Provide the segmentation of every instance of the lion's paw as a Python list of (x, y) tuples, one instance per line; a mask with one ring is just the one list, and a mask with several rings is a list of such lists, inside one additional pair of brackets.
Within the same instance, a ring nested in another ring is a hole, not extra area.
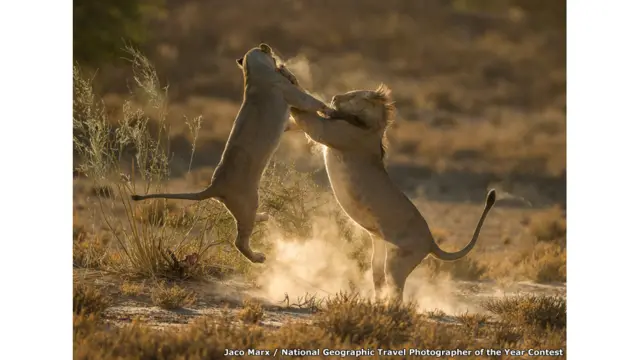
[(263, 263), (266, 261), (266, 257), (264, 254), (257, 252), (252, 252), (254, 253), (250, 254), (249, 260), (254, 263)]

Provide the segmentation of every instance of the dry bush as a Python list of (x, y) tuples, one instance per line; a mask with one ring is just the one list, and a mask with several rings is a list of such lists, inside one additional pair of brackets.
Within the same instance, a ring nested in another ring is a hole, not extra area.
[(95, 286), (79, 283), (74, 283), (73, 288), (73, 310), (74, 314), (80, 314), (89, 315), (91, 314), (100, 315), (105, 309), (109, 307), (111, 303), (111, 299)]
[(353, 344), (362, 344), (373, 343), (383, 346), (399, 345), (407, 341), (409, 337), (416, 318), (417, 311), (414, 304), (407, 305), (397, 302), (385, 303), (362, 299), (356, 294), (351, 296), (341, 292), (335, 298), (326, 300), (326, 309), (320, 313), (315, 324), (340, 342), (349, 342)]
[(151, 299), (153, 304), (162, 308), (170, 310), (177, 309), (194, 304), (196, 300), (196, 296), (194, 292), (188, 290), (176, 285), (169, 286), (162, 282), (160, 282), (151, 289)]
[(562, 209), (556, 207), (546, 211), (535, 214), (531, 219), (529, 226), (530, 231), (536, 238), (539, 242), (553, 242), (564, 243), (566, 238), (566, 218)]
[(258, 302), (249, 300), (245, 300), (243, 303), (243, 308), (239, 311), (238, 316), (239, 319), (246, 323), (258, 324), (264, 315), (264, 311), (262, 307)]
[(500, 322), (490, 333), (490, 338), (493, 343), (498, 344), (509, 346), (513, 346), (524, 338), (524, 329), (520, 326), (513, 326), (512, 324), (505, 322)]
[(486, 277), (505, 281), (510, 280), (529, 280), (540, 283), (566, 282), (567, 271), (566, 270), (566, 247), (556, 242), (538, 242), (518, 249), (506, 250), (499, 252), (485, 254), (482, 259), (482, 264), (488, 268)]
[(455, 315), (455, 319), (464, 326), (469, 329), (476, 329), (480, 326), (485, 325), (489, 317), (483, 314), (471, 313), (467, 312), (461, 314)]
[(566, 282), (566, 248), (560, 246), (555, 244), (539, 243), (534, 246), (533, 250), (521, 264), (523, 271), (528, 278), (539, 283), (558, 282)]
[(498, 316), (508, 323), (516, 325), (534, 326), (544, 329), (564, 329), (566, 326), (566, 299), (558, 296), (525, 295), (523, 296), (514, 296), (501, 299), (487, 301), (482, 304), (483, 308)]

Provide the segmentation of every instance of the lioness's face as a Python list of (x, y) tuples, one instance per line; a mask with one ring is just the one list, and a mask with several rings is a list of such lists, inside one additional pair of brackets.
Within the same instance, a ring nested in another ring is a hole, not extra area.
[(385, 100), (381, 98), (379, 93), (375, 91), (365, 90), (355, 90), (343, 94), (337, 95), (332, 98), (331, 105), (335, 109), (345, 113), (357, 116), (359, 120), (366, 124), (367, 128), (376, 130), (384, 127)]
[(236, 59), (237, 65), (245, 71), (255, 68), (262, 68), (266, 70), (269, 69), (275, 71), (277, 66), (275, 56), (274, 58), (273, 52), (270, 46), (266, 44), (262, 43), (256, 48), (254, 48), (248, 51), (243, 58)]

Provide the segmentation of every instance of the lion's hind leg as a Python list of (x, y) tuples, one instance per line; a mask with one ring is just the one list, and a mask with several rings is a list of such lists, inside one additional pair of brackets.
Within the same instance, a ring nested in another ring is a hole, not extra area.
[(392, 293), (392, 297), (401, 301), (402, 301), (405, 284), (408, 277), (411, 273), (429, 253), (426, 249), (411, 249), (398, 247), (387, 243), (386, 269), (385, 267), (387, 283)]
[(373, 282), (375, 294), (375, 299), (381, 299), (384, 286), (386, 282), (385, 271), (386, 247), (385, 241), (376, 235), (371, 233), (372, 247), (372, 255), (371, 264), (372, 268)]
[(265, 255), (261, 253), (252, 251), (249, 244), (250, 237), (252, 233), (256, 221), (264, 221), (264, 213), (257, 214), (258, 202), (258, 196), (257, 191), (253, 194), (249, 194), (245, 193), (241, 195), (231, 196), (224, 199), (224, 204), (236, 220), (237, 234), (235, 245), (238, 250), (249, 260), (254, 263), (263, 263), (266, 259)]

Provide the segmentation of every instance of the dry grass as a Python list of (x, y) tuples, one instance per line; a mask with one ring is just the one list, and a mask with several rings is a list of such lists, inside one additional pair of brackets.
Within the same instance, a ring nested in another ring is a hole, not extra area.
[[(276, 330), (268, 330), (256, 326), (251, 322), (236, 325), (223, 315), (200, 318), (180, 331), (156, 331), (137, 323), (120, 328), (106, 328), (98, 319), (84, 316), (74, 317), (74, 357), (82, 359), (149, 358), (170, 358), (183, 357), (191, 359), (220, 358), (226, 349), (237, 349), (246, 351), (250, 348), (272, 350), (277, 347), (310, 349), (319, 348), (342, 349), (381, 348), (418, 348), (438, 350), (492, 348), (502, 348), (507, 345), (516, 348), (527, 348), (566, 349), (562, 302), (545, 298), (522, 298), (497, 301), (487, 306), (504, 319), (498, 323), (491, 323), (481, 316), (462, 315), (464, 324), (470, 324), (475, 330), (470, 332), (469, 327), (451, 324), (435, 323), (416, 313), (414, 307), (409, 305), (375, 303), (342, 294), (327, 303), (327, 307), (320, 313), (314, 316), (311, 324), (288, 324)], [(546, 330), (541, 330), (540, 325), (547, 325)], [(265, 356), (257, 358), (270, 358), (273, 354)], [(534, 359), (543, 357), (530, 356)]]
[(545, 329), (550, 328), (554, 330), (559, 329), (564, 329), (566, 326), (566, 299), (561, 297), (549, 296), (541, 296), (527, 295), (521, 296), (507, 297), (503, 299), (487, 301), (483, 305), (484, 308), (494, 314), (499, 316), (502, 320), (515, 325), (533, 326)]
[(243, 307), (238, 314), (238, 318), (245, 323), (249, 323), (256, 324), (260, 322), (264, 316), (264, 311), (261, 305), (255, 301), (249, 300), (245, 300), (243, 303)]
[(105, 268), (109, 263), (111, 259), (109, 246), (111, 242), (107, 236), (88, 235), (83, 234), (78, 236), (77, 240), (73, 244), (73, 264), (75, 267), (92, 268), (98, 269), (101, 268)]
[(145, 288), (144, 284), (125, 281), (121, 284), (120, 289), (121, 293), (126, 296), (139, 296), (143, 294), (145, 289)]
[(414, 305), (404, 305), (397, 302), (385, 303), (362, 299), (358, 296), (341, 293), (326, 302), (326, 309), (319, 314), (316, 323), (318, 327), (328, 333), (341, 342), (346, 342), (363, 345), (373, 342), (385, 347), (399, 345), (408, 341), (417, 313)]
[[(159, 184), (169, 176), (169, 150), (162, 139), (167, 132), (166, 118), (167, 114), (166, 89), (162, 89), (155, 70), (148, 60), (136, 50), (129, 48), (137, 97), (145, 98), (156, 120), (152, 127), (149, 115), (127, 102), (123, 105), (123, 117), (115, 123), (108, 118), (104, 105), (96, 101), (90, 79), (84, 78), (78, 68), (74, 68), (74, 148), (78, 172), (83, 174), (93, 183), (92, 192), (96, 197), (98, 213), (97, 223), (108, 229), (116, 244), (113, 257), (118, 259), (117, 266), (112, 266), (109, 270), (151, 277), (183, 278), (201, 275), (202, 265), (195, 263), (181, 261), (189, 256), (199, 260), (205, 258), (206, 252), (217, 244), (202, 231), (192, 234), (198, 217), (205, 217), (204, 228), (213, 226), (205, 213), (204, 204), (196, 204), (191, 212), (178, 211), (174, 205), (167, 205), (167, 201), (156, 201), (149, 204), (135, 204), (130, 200), (131, 194), (162, 190)], [(88, 245), (75, 245), (74, 254), (86, 266), (101, 266), (92, 259), (85, 261)], [(195, 140), (197, 136), (199, 122), (187, 120)], [(82, 229), (78, 227), (73, 238), (80, 238)], [(149, 130), (155, 126), (157, 133), (154, 137)], [(229, 223), (222, 225), (229, 233)]]
[(566, 217), (563, 211), (559, 208), (556, 207), (544, 212), (541, 212), (532, 217), (529, 224), (529, 228), (531, 232), (536, 238), (538, 241), (545, 242), (553, 242), (564, 243), (566, 240)]
[(468, 256), (458, 260), (449, 262), (443, 261), (430, 257), (423, 261), (422, 266), (427, 267), (428, 271), (432, 278), (440, 277), (455, 280), (474, 281), (484, 279), (488, 270), (487, 266), (481, 263), (471, 256)]
[(73, 290), (73, 310), (74, 314), (92, 315), (90, 314), (100, 315), (104, 310), (110, 306), (112, 300), (100, 290), (94, 286), (86, 285), (87, 284), (74, 283)]
[(528, 277), (532, 280), (542, 283), (553, 282), (566, 282), (566, 248), (553, 244), (536, 244), (533, 253), (523, 263), (527, 270)]
[(176, 285), (168, 285), (162, 282), (160, 282), (151, 289), (151, 299), (153, 304), (162, 308), (170, 310), (182, 308), (194, 304), (196, 300), (196, 296), (194, 292), (188, 290)]

